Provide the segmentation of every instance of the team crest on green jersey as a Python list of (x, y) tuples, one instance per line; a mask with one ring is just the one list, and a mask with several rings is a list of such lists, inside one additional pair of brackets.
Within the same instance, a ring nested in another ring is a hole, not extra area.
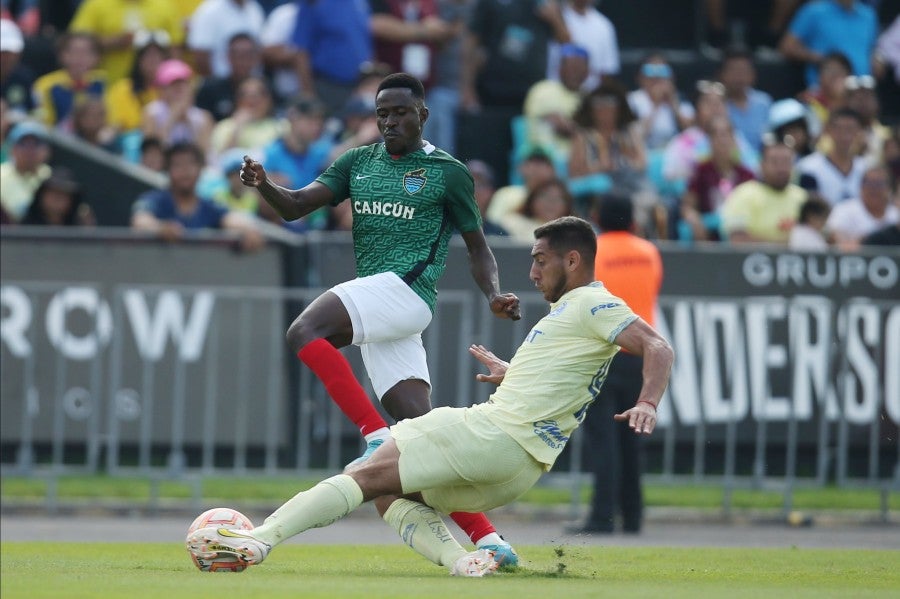
[(407, 193), (414, 194), (420, 191), (425, 186), (427, 179), (425, 176), (425, 168), (421, 168), (416, 170), (408, 172), (403, 176), (403, 186)]

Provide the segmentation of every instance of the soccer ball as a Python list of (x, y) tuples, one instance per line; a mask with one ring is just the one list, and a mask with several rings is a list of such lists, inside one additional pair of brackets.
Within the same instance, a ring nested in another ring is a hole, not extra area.
[[(192, 523), (188, 530), (188, 537), (197, 530), (208, 527), (222, 527), (230, 529), (247, 530), (252, 530), (254, 526), (249, 518), (236, 510), (224, 507), (219, 507), (208, 510), (199, 515)], [(199, 570), (206, 572), (241, 572), (251, 565), (233, 554), (220, 554), (212, 558), (197, 556), (188, 546), (188, 551), (193, 562)]]

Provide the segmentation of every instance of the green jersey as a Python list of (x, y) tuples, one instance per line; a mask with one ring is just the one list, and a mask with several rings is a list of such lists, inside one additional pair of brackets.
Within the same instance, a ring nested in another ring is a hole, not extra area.
[(331, 189), (335, 196), (335, 205), (348, 198), (352, 205), (353, 223), (352, 227), (357, 277), (363, 277), (385, 272), (395, 272), (434, 310), (437, 296), (436, 283), (445, 269), (449, 241), (455, 228), (463, 233), (478, 230), (482, 227), (480, 212), (474, 198), (474, 182), (466, 167), (447, 153), (429, 144), (419, 150), (398, 158), (392, 157), (381, 143), (351, 149), (341, 156), (316, 179)]

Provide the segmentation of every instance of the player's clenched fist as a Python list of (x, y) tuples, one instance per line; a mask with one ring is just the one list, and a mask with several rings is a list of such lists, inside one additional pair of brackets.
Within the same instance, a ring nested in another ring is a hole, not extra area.
[(511, 293), (504, 293), (492, 297), (490, 301), (490, 307), (492, 312), (497, 316), (503, 318), (509, 318), (513, 320), (519, 320), (521, 317), (519, 298), (515, 295)]
[(261, 163), (245, 155), (243, 159), (244, 160), (240, 172), (240, 177), (243, 184), (250, 187), (256, 187), (266, 180), (266, 173)]

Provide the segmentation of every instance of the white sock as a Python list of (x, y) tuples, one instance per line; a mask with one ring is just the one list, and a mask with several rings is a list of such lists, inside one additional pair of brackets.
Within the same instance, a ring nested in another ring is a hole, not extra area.
[(503, 540), (498, 533), (494, 532), (486, 535), (480, 539), (475, 543), (476, 547), (480, 548), (486, 545), (497, 545), (506, 544), (504, 540)]
[(385, 442), (390, 436), (390, 429), (387, 427), (383, 427), (364, 436), (366, 443), (370, 443), (372, 441), (376, 439), (381, 439)]
[(322, 481), (309, 490), (299, 493), (280, 507), (260, 526), (255, 528), (251, 533), (255, 538), (274, 546), (293, 536), (311, 528), (328, 526), (357, 508), (363, 501), (363, 493), (356, 481), (348, 475), (341, 474)]
[(383, 519), (399, 533), (404, 543), (421, 555), (438, 565), (452, 567), (456, 560), (467, 553), (451, 534), (441, 518), (432, 508), (421, 503), (405, 499), (396, 499), (384, 513)]

